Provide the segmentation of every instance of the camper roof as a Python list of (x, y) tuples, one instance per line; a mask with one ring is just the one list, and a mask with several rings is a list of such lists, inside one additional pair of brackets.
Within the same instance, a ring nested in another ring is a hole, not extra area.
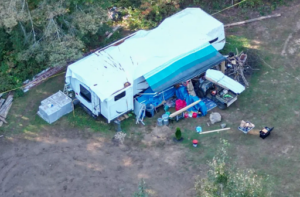
[[(188, 8), (166, 19), (155, 29), (147, 31), (141, 30), (132, 35), (105, 48), (101, 49), (90, 55), (74, 63), (67, 68), (66, 81), (68, 84), (69, 76), (75, 78), (85, 84), (103, 100), (110, 97), (119, 90), (123, 89), (126, 82), (133, 84), (134, 80), (142, 76), (146, 78), (153, 76), (165, 68), (169, 65), (187, 56), (204, 49), (210, 48), (210, 53), (217, 54), (212, 51), (209, 41), (214, 40), (220, 30), (224, 32), (223, 24), (203, 11), (199, 8)], [(156, 87), (160, 86), (162, 82), (155, 81)], [(187, 68), (180, 68), (181, 73)], [(159, 90), (159, 88), (152, 88), (155, 90)], [(190, 58), (190, 62), (195, 61)], [(217, 48), (212, 50), (221, 50)]]

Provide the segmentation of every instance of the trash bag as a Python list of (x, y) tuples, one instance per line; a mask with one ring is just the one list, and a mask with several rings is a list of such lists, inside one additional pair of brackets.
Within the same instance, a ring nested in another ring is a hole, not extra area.
[(186, 88), (187, 87), (181, 86), (177, 89), (176, 88), (176, 92), (174, 93), (176, 93), (176, 97), (181, 100), (185, 100), (185, 98), (189, 95)]
[(221, 121), (221, 115), (219, 113), (215, 112), (213, 113), (211, 113), (210, 116), (210, 120), (212, 124), (216, 123)]
[(202, 101), (201, 100), (199, 104), (200, 106), (200, 110), (202, 114), (202, 116), (206, 116), (207, 114), (207, 108), (206, 104)]
[(178, 99), (177, 101), (176, 99), (176, 106), (175, 107), (176, 111), (177, 111), (187, 106), (186, 102), (183, 100)]

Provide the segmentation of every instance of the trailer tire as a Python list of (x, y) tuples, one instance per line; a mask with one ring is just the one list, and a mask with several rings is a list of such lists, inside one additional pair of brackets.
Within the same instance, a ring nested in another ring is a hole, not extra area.
[(227, 109), (227, 105), (224, 103), (218, 102), (217, 105), (219, 109), (223, 110)]
[(81, 103), (80, 104), (80, 105), (84, 111), (94, 119), (98, 118), (97, 117), (97, 116), (92, 113), (88, 108)]
[(202, 89), (201, 90), (200, 88), (196, 90), (196, 93), (197, 97), (202, 98), (206, 97), (205, 96), (205, 94)]

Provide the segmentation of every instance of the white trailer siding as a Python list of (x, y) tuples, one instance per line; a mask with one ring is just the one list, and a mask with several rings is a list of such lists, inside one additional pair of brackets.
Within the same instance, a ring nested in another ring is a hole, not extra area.
[(112, 96), (108, 99), (106, 100), (108, 108), (108, 114), (109, 115), (105, 116), (108, 120), (109, 122), (114, 119), (127, 112), (133, 110), (134, 106), (133, 105), (133, 87), (131, 86), (123, 90), (119, 91)]
[(81, 93), (80, 95), (80, 85), (87, 89), (89, 92), (90, 90), (91, 96), (91, 100), (92, 98), (92, 92), (88, 86), (82, 83), (78, 80), (74, 78), (71, 78), (70, 83), (70, 85), (74, 92), (77, 99), (91, 111), (93, 111), (93, 106), (94, 108), (92, 100), (90, 101), (89, 102), (86, 98), (85, 99)]

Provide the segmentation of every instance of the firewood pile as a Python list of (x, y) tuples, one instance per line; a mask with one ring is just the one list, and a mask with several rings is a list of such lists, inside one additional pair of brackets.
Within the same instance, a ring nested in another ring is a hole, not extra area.
[(235, 55), (232, 53), (230, 53), (228, 58), (227, 59), (227, 64), (226, 75), (227, 75), (235, 80), (248, 87), (249, 85), (248, 81), (247, 81), (245, 76), (247, 71), (252, 68), (248, 65), (246, 65), (247, 56), (248, 55), (242, 52), (240, 53), (239, 54), (237, 50), (237, 55)]
[(5, 123), (7, 124), (6, 118), (11, 107), (12, 106), (13, 96), (11, 93), (6, 99), (0, 97), (0, 127)]

